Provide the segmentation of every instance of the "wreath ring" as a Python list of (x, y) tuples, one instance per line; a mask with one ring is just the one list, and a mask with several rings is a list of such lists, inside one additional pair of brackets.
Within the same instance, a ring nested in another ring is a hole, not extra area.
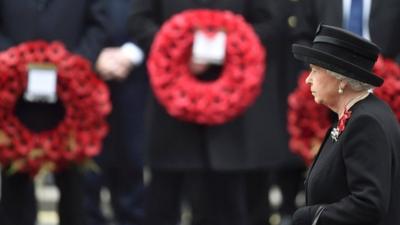
[[(253, 29), (242, 16), (234, 14), (228, 11), (210, 10), (198, 9), (200, 10), (188, 10), (175, 15), (163, 24), (152, 45), (147, 66), (149, 71), (150, 81), (153, 91), (157, 99), (165, 108), (168, 114), (184, 121), (207, 125), (213, 125), (222, 124), (236, 117), (247, 109), (261, 92), (264, 76), (266, 57), (265, 50)], [(227, 33), (226, 52), (226, 57), (219, 77), (215, 80), (206, 82), (198, 79), (189, 71), (188, 62), (191, 56), (191, 49), (196, 28), (212, 33), (222, 29)]]
[[(0, 163), (5, 167), (9, 168), (10, 172), (24, 172), (34, 175), (42, 169), (60, 170), (72, 162), (80, 163), (100, 152), (102, 140), (107, 132), (106, 116), (111, 112), (111, 106), (107, 86), (103, 81), (99, 80), (92, 70), (89, 61), (80, 56), (69, 53), (61, 42), (49, 42), (37, 41), (25, 42), (0, 53)], [(40, 132), (34, 132), (27, 128), (15, 115), (14, 109), (18, 100), (22, 95), (27, 85), (28, 63), (50, 63), (55, 65), (57, 69), (57, 95), (65, 110), (65, 116), (53, 129)]]

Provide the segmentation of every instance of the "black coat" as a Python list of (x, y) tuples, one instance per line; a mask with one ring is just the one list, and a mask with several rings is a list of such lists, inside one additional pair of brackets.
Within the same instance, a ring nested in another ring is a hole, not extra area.
[[(103, 150), (96, 160), (101, 166), (108, 168), (113, 168), (117, 167), (126, 169), (127, 167), (132, 168), (141, 169), (143, 165), (143, 158), (142, 151), (143, 146), (144, 126), (143, 117), (147, 93), (148, 93), (148, 83), (144, 64), (135, 66), (135, 67), (124, 81), (108, 81), (107, 83), (110, 90), (111, 100), (113, 109), (108, 118), (109, 126), (109, 132), (104, 141)], [(120, 46), (127, 42), (131, 41), (130, 35), (128, 34), (127, 25), (132, 0), (108, 0), (105, 3), (108, 20), (107, 27), (108, 39), (107, 46)]]
[(389, 106), (371, 94), (366, 99), (359, 102), (351, 108), (352, 114), (343, 132), (339, 137), (335, 143), (328, 132), (319, 153), (308, 173), (306, 180), (306, 207), (299, 209), (295, 214), (295, 220), (301, 220), (305, 223), (298, 223), (293, 225), (311, 225), (311, 220), (317, 208), (322, 205), (326, 208), (321, 215), (318, 225), (326, 225), (330, 224), (341, 225), (389, 225), (400, 224), (400, 127)]
[(102, 6), (102, 0), (70, 0), (66, 1), (50, 0), (38, 0), (34, 1), (16, 0), (2, 0), (0, 3), (0, 50), (4, 50), (11, 46), (30, 40), (41, 39), (49, 41), (58, 40), (63, 42), (70, 51), (81, 54), (93, 62), (103, 46), (106, 38), (105, 29), (105, 17)]
[[(400, 29), (398, 29), (400, 18), (400, 1), (396, 0), (371, 0), (371, 8), (369, 20), (369, 27), (371, 40), (378, 45), (381, 49), (382, 54), (386, 57), (395, 58), (400, 55)], [(343, 23), (342, 0), (301, 0), (302, 7), (300, 7), (298, 12), (300, 16), (299, 25), (295, 35), (296, 35), (298, 39), (312, 40), (316, 29), (319, 23), (323, 23), (327, 25), (342, 27)]]
[(148, 120), (147, 161), (152, 168), (182, 169), (199, 168), (212, 168), (218, 170), (256, 169), (274, 167), (284, 161), (288, 153), (286, 125), (286, 101), (282, 101), (285, 88), (280, 89), (285, 78), (279, 71), (280, 57), (275, 56), (280, 52), (277, 44), (283, 29), (279, 3), (270, 1), (250, 0), (156, 0), (152, 1), (142, 0), (134, 0), (133, 12), (130, 21), (130, 29), (133, 36), (144, 49), (149, 49), (155, 34), (162, 23), (173, 15), (187, 9), (197, 8), (226, 9), (243, 15), (249, 23), (253, 25), (260, 38), (267, 47), (268, 69), (261, 96), (257, 100), (245, 113), (232, 121), (220, 126), (202, 126), (191, 123), (183, 122), (169, 116), (161, 105), (153, 98), (149, 105)]

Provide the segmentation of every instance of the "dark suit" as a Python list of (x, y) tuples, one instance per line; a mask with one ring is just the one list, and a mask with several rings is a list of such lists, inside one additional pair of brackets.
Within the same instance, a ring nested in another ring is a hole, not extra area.
[[(105, 20), (101, 0), (71, 0), (67, 1), (41, 0), (28, 1), (20, 0), (1, 0), (0, 5), (0, 49), (4, 50), (25, 41), (40, 39), (49, 41), (56, 40), (62, 41), (70, 51), (80, 54), (93, 61), (103, 46), (106, 38), (104, 27)], [(18, 174), (11, 176), (3, 176), (3, 186), (1, 203), (5, 212), (5, 220), (0, 221), (1, 224), (22, 225), (34, 224), (36, 217), (36, 207), (33, 184), (31, 178), (23, 174)], [(81, 175), (77, 168), (72, 167), (55, 175), (56, 183), (61, 193), (60, 200), (58, 207), (61, 225), (83, 224), (82, 205), (83, 189)], [(15, 111), (26, 126), (35, 131), (50, 129), (58, 123), (64, 114), (61, 104), (46, 104), (30, 103), (20, 100)]]
[[(266, 79), (263, 85), (263, 91), (256, 101), (244, 114), (225, 124), (217, 126), (204, 126), (181, 121), (168, 115), (163, 107), (152, 97), (149, 104), (149, 109), (146, 121), (148, 125), (146, 152), (146, 163), (151, 167), (153, 174), (158, 173), (153, 179), (150, 189), (152, 197), (157, 190), (167, 195), (166, 187), (171, 187), (167, 190), (177, 191), (178, 177), (172, 177), (172, 173), (181, 173), (182, 177), (186, 175), (192, 178), (195, 173), (199, 176), (205, 176), (213, 180), (224, 180), (227, 182), (210, 182), (208, 186), (226, 185), (230, 184), (230, 191), (220, 188), (221, 192), (213, 197), (204, 197), (200, 200), (215, 200), (222, 199), (228, 195), (232, 196), (232, 203), (226, 210), (234, 210), (225, 217), (225, 222), (240, 223), (242, 219), (236, 219), (242, 214), (234, 212), (240, 211), (239, 207), (246, 208), (248, 204), (237, 198), (245, 195), (242, 191), (246, 190), (246, 185), (240, 188), (247, 176), (243, 176), (246, 170), (250, 172), (271, 169), (285, 161), (288, 151), (285, 118), (285, 102), (282, 101), (285, 88), (281, 88), (285, 79), (279, 72), (278, 63), (280, 59), (277, 52), (277, 44), (281, 34), (280, 17), (279, 4), (273, 4), (269, 1), (221, 0), (157, 0), (151, 1), (135, 0), (130, 25), (131, 33), (143, 49), (149, 49), (153, 39), (161, 24), (175, 14), (187, 9), (200, 8), (220, 9), (229, 10), (243, 15), (254, 28), (260, 38), (266, 46), (268, 55)], [(172, 206), (157, 205), (166, 209), (176, 209)], [(168, 181), (175, 180), (176, 185), (164, 184)], [(212, 206), (221, 209), (223, 204), (214, 204)], [(268, 179), (263, 175), (257, 178), (261, 179)], [(170, 177), (164, 182), (160, 182), (163, 178)], [(266, 187), (261, 187), (264, 195)], [(258, 194), (257, 199), (265, 199)], [(156, 199), (153, 205), (160, 204)], [(206, 178), (193, 178), (199, 180), (205, 180)], [(204, 187), (209, 191), (213, 187)], [(205, 207), (212, 212), (212, 207)], [(156, 182), (160, 188), (155, 187)], [(237, 207), (236, 211), (232, 208)]]
[[(263, 87), (264, 91), (254, 104), (247, 110), (245, 114), (230, 122), (219, 126), (201, 126), (191, 123), (183, 122), (168, 115), (162, 106), (152, 99), (148, 115), (149, 129), (148, 153), (147, 162), (152, 168), (187, 169), (211, 168), (217, 170), (229, 170), (262, 168), (271, 167), (281, 162), (284, 158), (280, 150), (287, 147), (285, 136), (285, 127), (284, 123), (285, 117), (282, 112), (284, 103), (280, 101), (279, 88), (280, 84), (278, 68), (274, 65), (278, 59), (271, 54), (269, 58), (268, 69), (265, 82)], [(162, 6), (158, 8), (149, 1), (142, 1), (134, 0), (136, 3), (130, 25), (131, 33), (142, 48), (148, 49), (161, 22), (166, 20), (172, 15), (185, 9), (194, 8), (205, 8), (226, 9), (243, 14), (254, 27), (259, 36), (267, 46), (268, 54), (274, 47), (272, 43), (280, 38), (280, 27), (272, 22), (273, 16), (270, 11), (267, 1), (245, 1), (237, 0), (233, 1), (223, 0), (162, 1), (152, 1)], [(152, 14), (157, 15), (153, 18), (148, 16)], [(264, 150), (268, 145), (268, 151)]]
[[(311, 221), (318, 206), (322, 205), (326, 208), (322, 213), (318, 225), (332, 224), (339, 225), (351, 224), (358, 225), (387, 225), (400, 224), (400, 216), (399, 212), (400, 204), (400, 131), (398, 122), (388, 105), (372, 95), (357, 103), (351, 108), (352, 114), (343, 132), (335, 143), (328, 132), (318, 155), (308, 173), (306, 181), (306, 207), (298, 210), (297, 217), (302, 215), (304, 221)], [(312, 223), (300, 223), (308, 225)]]
[[(300, 1), (284, 0), (278, 1), (286, 6), (279, 12), (285, 15), (285, 21), (282, 22), (282, 26), (286, 27), (285, 33), (276, 44), (277, 48), (278, 56), (281, 57), (280, 61), (281, 79), (285, 80), (279, 88), (281, 95), (281, 101), (284, 105), (285, 115), (287, 115), (287, 104), (288, 93), (292, 93), (297, 85), (298, 76), (303, 66), (302, 62), (295, 59), (291, 50), (291, 46), (293, 42), (291, 35), (292, 30), (297, 29), (298, 23), (298, 18), (296, 14), (296, 9), (301, 2)], [(297, 208), (296, 199), (298, 194), (303, 188), (303, 183), (306, 167), (299, 155), (295, 154), (288, 150), (284, 161), (273, 174), (273, 181), (279, 188), (282, 194), (282, 202), (277, 210), (281, 216), (281, 224), (287, 224), (290, 220), (292, 215)], [(284, 124), (287, 124), (286, 119)]]
[(96, 58), (105, 41), (104, 20), (103, 9), (99, 0), (85, 1), (74, 0), (70, 1), (40, 0), (27, 1), (19, 0), (2, 0), (0, 3), (0, 49), (3, 50), (11, 46), (25, 41), (37, 39), (52, 40), (59, 40), (63, 42), (69, 50), (82, 55), (89, 59), (93, 62)]
[[(104, 141), (103, 150), (95, 159), (101, 169), (101, 173), (87, 172), (85, 178), (86, 183), (85, 206), (86, 215), (88, 220), (86, 225), (103, 225), (108, 223), (103, 215), (101, 208), (100, 193), (102, 187), (107, 187), (110, 193), (112, 210), (113, 210), (114, 220), (118, 225), (141, 225), (143, 217), (143, 198), (144, 192), (143, 175), (143, 155), (142, 151), (144, 123), (143, 119), (146, 97), (148, 90), (147, 79), (144, 65), (137, 65), (124, 81), (111, 81), (107, 82), (111, 94), (111, 98), (113, 109), (108, 119), (110, 131)], [(106, 46), (120, 46), (127, 42), (132, 41), (127, 31), (127, 20), (131, 9), (130, 7), (132, 0), (109, 0), (105, 2), (108, 19), (107, 30), (109, 36), (109, 40)]]
[[(369, 25), (371, 40), (378, 45), (381, 49), (382, 54), (386, 57), (395, 58), (400, 55), (400, 31), (398, 28), (398, 24), (400, 20), (400, 2), (397, 0), (371, 0), (371, 6), (369, 20)], [(343, 12), (342, 0), (332, 0), (328, 1), (322, 0), (302, 0), (302, 6), (299, 10), (300, 17), (298, 30), (296, 32), (297, 40), (312, 40), (315, 30), (319, 23), (341, 27), (343, 27)]]

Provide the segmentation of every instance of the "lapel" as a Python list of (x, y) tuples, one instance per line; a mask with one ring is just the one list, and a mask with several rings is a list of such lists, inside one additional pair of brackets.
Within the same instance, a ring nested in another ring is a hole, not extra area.
[(332, 25), (334, 25), (340, 27), (344, 26), (343, 25), (343, 0), (338, 0), (340, 1), (331, 1), (333, 2), (337, 2), (337, 4), (333, 4), (333, 7), (335, 11), (334, 15), (335, 17), (333, 21), (337, 21), (337, 23)]
[(326, 15), (321, 17), (322, 21), (319, 22), (321, 22), (330, 25), (342, 27), (343, 15), (343, 0), (322, 0), (319, 8), (320, 12), (324, 12), (323, 13), (322, 15)]
[(206, 5), (211, 3), (213, 1), (211, 0), (192, 0), (195, 2), (201, 5)]
[(34, 1), (36, 6), (37, 11), (42, 11), (46, 9), (48, 4), (50, 0), (36, 0)]
[(380, 1), (384, 1), (382, 0), (371, 0), (371, 5), (370, 14), (370, 18), (372, 17), (377, 10), (378, 6), (378, 2)]
[(312, 163), (307, 173), (307, 180), (309, 176), (309, 175), (313, 168), (316, 162), (317, 161), (322, 149), (323, 149), (323, 147), (330, 135), (331, 131), (333, 128), (332, 126), (327, 132), (320, 147), (316, 156), (315, 157), (315, 158)]
[(319, 149), (318, 152), (313, 161), (307, 172), (304, 184), (305, 186), (305, 197), (306, 205), (308, 205), (308, 183), (309, 177), (313, 168), (315, 164), (318, 159), (318, 158), (321, 153), (321, 151), (327, 140), (330, 135), (330, 133), (333, 128), (333, 125), (327, 132)]

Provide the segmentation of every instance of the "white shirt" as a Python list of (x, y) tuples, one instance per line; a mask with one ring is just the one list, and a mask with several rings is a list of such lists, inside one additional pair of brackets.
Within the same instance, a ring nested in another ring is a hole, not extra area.
[(131, 60), (134, 65), (139, 65), (143, 62), (144, 58), (144, 54), (143, 52), (138, 46), (131, 42), (124, 43), (121, 47), (122, 52), (128, 56)]
[[(371, 8), (371, 4), (372, 0), (363, 0), (363, 32), (362, 36), (367, 39), (370, 40), (371, 40), (369, 28), (369, 20)], [(343, 27), (346, 27), (347, 22), (349, 17), (351, 5), (351, 0), (343, 0)]]

